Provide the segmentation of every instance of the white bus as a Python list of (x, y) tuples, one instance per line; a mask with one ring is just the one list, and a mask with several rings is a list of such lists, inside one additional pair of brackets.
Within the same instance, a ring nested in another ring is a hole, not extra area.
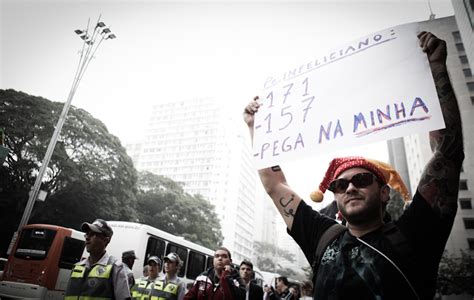
[[(184, 263), (178, 274), (180, 278), (184, 279), (186, 283), (191, 282), (201, 273), (213, 265), (213, 260), (214, 250), (209, 249), (163, 231), (150, 226), (132, 222), (112, 221), (106, 221), (113, 228), (113, 235), (110, 243), (107, 247), (107, 252), (120, 259), (122, 252), (129, 250), (134, 250), (139, 260), (136, 260), (132, 270), (136, 279), (142, 277), (143, 266), (147, 264), (147, 260), (150, 256), (155, 255), (162, 258), (171, 252), (176, 252)], [(87, 251), (83, 253), (87, 256)]]

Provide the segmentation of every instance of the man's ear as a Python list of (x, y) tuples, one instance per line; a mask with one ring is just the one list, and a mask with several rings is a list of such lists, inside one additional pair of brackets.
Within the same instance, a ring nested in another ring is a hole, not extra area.
[(381, 197), (382, 203), (384, 203), (386, 205), (390, 199), (390, 190), (391, 190), (389, 186), (387, 185), (385, 185), (381, 187)]

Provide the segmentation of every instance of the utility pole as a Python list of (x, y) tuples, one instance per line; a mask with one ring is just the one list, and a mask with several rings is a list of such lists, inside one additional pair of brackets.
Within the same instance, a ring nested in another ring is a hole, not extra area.
[(85, 30), (78, 29), (74, 31), (83, 41), (82, 49), (80, 52), (80, 57), (69, 95), (65, 103), (49, 144), (45, 156), (43, 160), (36, 180), (29, 194), (29, 198), (20, 223), (17, 232), (15, 232), (11, 242), (7, 253), (9, 254), (15, 242), (22, 227), (28, 223), (33, 207), (39, 195), (42, 181), (58, 139), (72, 101), (82, 78), (97, 50), (104, 40), (115, 39), (116, 37), (106, 25), (100, 21), (100, 16), (93, 28), (89, 29), (90, 19)]

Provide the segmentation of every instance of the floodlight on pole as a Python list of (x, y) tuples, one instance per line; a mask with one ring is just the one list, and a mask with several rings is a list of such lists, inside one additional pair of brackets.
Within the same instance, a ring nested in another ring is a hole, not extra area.
[[(111, 32), (109, 28), (107, 32), (104, 32), (105, 24), (100, 21), (100, 15), (96, 25), (89, 33), (89, 28), (90, 18), (85, 30), (78, 29), (74, 31), (83, 41), (82, 49), (80, 52), (80, 57), (78, 66), (75, 74), (70, 92), (67, 100), (63, 107), (62, 111), (47, 149), (45, 156), (43, 160), (36, 180), (29, 194), (29, 198), (21, 221), (17, 231), (14, 236), (14, 240), (23, 226), (27, 224), (33, 208), (34, 204), (38, 197), (43, 177), (49, 163), (63, 125), (65, 121), (73, 98), (80, 82), (89, 64), (100, 45), (103, 40), (117, 38)], [(12, 244), (15, 242), (12, 239)]]

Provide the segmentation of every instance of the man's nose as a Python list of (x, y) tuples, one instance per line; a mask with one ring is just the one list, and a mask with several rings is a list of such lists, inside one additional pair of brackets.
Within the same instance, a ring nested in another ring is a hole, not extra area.
[(354, 186), (352, 182), (349, 182), (349, 183), (346, 189), (346, 193), (349, 193), (357, 190), (357, 187), (355, 185)]

